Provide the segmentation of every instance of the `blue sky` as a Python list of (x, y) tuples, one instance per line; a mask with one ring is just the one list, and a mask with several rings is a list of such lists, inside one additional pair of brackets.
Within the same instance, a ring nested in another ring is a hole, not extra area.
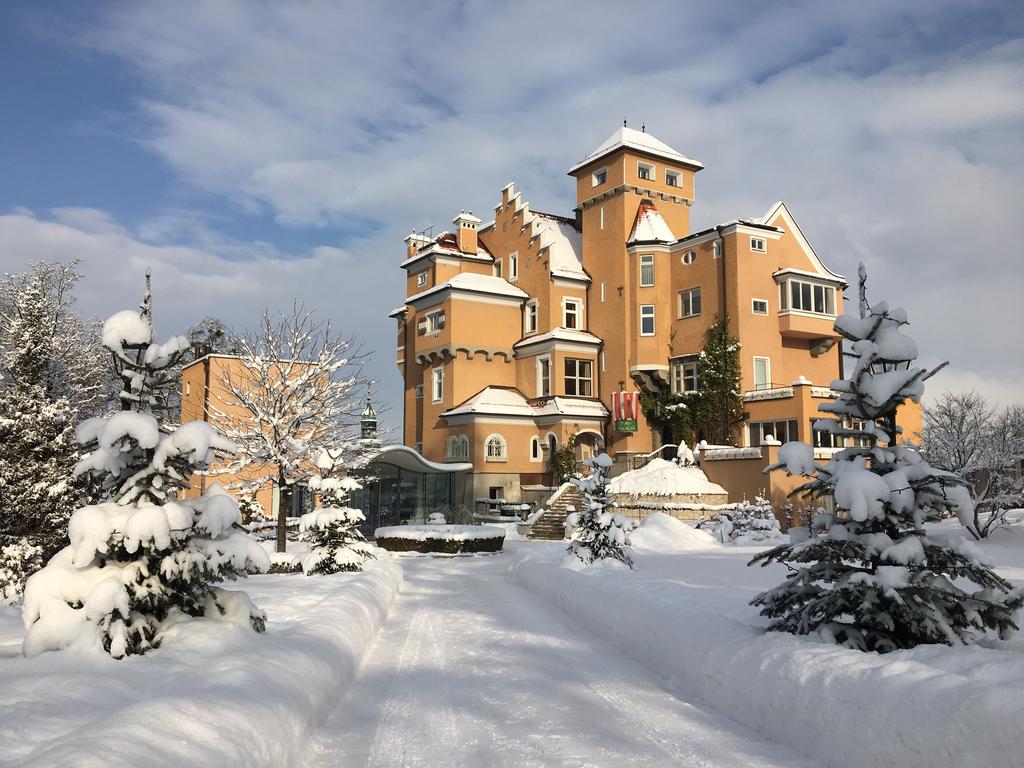
[(412, 228), (444, 227), (462, 207), (485, 213), (512, 179), (536, 208), (569, 214), (574, 190), (564, 171), (614, 131), (624, 117), (707, 166), (698, 178), (693, 227), (760, 213), (784, 198), (827, 265), (850, 276), (865, 259), (876, 293), (906, 307), (925, 358), (953, 361), (933, 389), (976, 387), (997, 400), (1024, 399), (1024, 352), (1017, 336), (1024, 250), (1015, 229), (1024, 194), (1024, 11), (1019, 3), (949, 2), (774, 3), (436, 3), (242, 2), (39, 3), (9, 0), (0, 7), (0, 270), (19, 270), (32, 258), (83, 259), (82, 309), (103, 316), (136, 303), (144, 266), (153, 266), (162, 332), (177, 332), (207, 314), (244, 327), (262, 306), (286, 307), (297, 295), (377, 350), (371, 369), (383, 398), (398, 401), (392, 322), (385, 314), (401, 300), (402, 237)]

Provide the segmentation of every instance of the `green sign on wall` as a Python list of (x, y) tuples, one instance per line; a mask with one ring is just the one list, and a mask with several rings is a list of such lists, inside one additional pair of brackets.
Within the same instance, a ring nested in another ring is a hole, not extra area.
[(622, 419), (615, 421), (615, 428), (618, 432), (627, 433), (635, 433), (637, 430), (637, 419)]

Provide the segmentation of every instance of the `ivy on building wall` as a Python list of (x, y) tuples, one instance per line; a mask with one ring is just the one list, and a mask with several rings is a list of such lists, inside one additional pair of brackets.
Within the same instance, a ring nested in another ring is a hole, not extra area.
[(690, 446), (702, 439), (712, 444), (732, 444), (737, 425), (741, 422), (743, 411), (740, 389), (740, 342), (730, 334), (727, 317), (711, 325), (706, 332), (704, 348), (699, 354), (697, 363), (698, 391), (673, 394), (669, 386), (659, 387), (656, 391), (641, 393), (641, 407), (647, 420), (654, 425), (669, 428), (674, 443), (685, 441)]

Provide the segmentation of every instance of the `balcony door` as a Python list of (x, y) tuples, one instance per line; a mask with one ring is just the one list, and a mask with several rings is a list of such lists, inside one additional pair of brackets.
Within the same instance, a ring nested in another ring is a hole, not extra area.
[(770, 359), (766, 357), (753, 357), (754, 369), (754, 390), (760, 390), (770, 389), (771, 384)]

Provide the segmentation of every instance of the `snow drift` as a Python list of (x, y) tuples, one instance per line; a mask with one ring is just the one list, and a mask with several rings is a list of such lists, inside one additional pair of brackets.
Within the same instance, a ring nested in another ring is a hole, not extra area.
[(708, 480), (703, 471), (696, 467), (685, 467), (663, 459), (655, 458), (642, 468), (627, 472), (611, 480), (610, 487), (611, 494), (628, 496), (634, 498), (642, 496), (709, 495), (727, 496), (727, 492), (723, 487)]

